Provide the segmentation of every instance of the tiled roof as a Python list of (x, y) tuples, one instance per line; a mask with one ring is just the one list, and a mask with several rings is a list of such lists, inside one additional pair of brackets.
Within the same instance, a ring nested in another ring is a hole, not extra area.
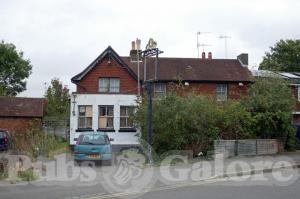
[[(164, 81), (176, 80), (181, 79), (181, 80), (198, 81), (251, 81), (251, 74), (247, 67), (243, 67), (237, 59), (212, 59), (184, 58), (172, 58), (160, 57), (158, 66), (157, 71), (157, 79)], [(147, 79), (154, 79), (155, 75), (155, 58), (147, 58), (147, 66), (146, 70), (147, 74)], [(128, 66), (137, 74), (137, 62), (131, 62), (129, 57), (121, 57)], [(144, 77), (144, 62), (140, 62), (140, 78), (143, 79)]]
[(43, 107), (45, 100), (42, 98), (33, 98), (13, 97), (0, 97), (0, 117), (42, 117), (43, 115)]
[[(240, 62), (236, 59), (210, 59), (188, 58), (175, 58), (159, 57), (158, 62), (159, 62), (157, 72), (156, 80), (167, 81), (185, 80), (194, 81), (213, 81), (226, 82), (230, 81), (239, 82), (250, 82), (252, 77), (250, 72), (247, 67), (243, 67)], [(93, 62), (80, 73), (72, 78), (72, 82), (80, 81), (83, 77), (95, 67), (99, 61), (105, 57), (109, 56), (113, 58), (125, 69), (131, 74), (133, 78), (137, 79), (137, 62), (131, 62), (131, 57), (121, 57), (109, 46), (106, 50), (99, 55)], [(147, 58), (147, 79), (154, 79), (155, 75), (155, 58)], [(140, 65), (140, 79), (143, 80), (144, 75), (144, 63), (139, 61)]]

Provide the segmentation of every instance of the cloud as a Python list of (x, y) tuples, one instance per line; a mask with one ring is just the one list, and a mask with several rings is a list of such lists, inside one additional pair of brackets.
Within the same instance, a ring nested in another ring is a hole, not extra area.
[(28, 90), (20, 95), (27, 96), (42, 96), (44, 92), (44, 82), (49, 82), (54, 77), (58, 77), (74, 91), (75, 87), (70, 83), (70, 78), (82, 70), (100, 54), (109, 44), (121, 55), (128, 55), (131, 41), (138, 37), (142, 39), (142, 46), (145, 46), (147, 40), (152, 36), (158, 43), (160, 48), (165, 52), (162, 56), (191, 57), (197, 57), (196, 36), (196, 31), (207, 31), (212, 33), (199, 36), (200, 42), (212, 45), (205, 48), (206, 51), (212, 51), (215, 58), (224, 58), (224, 40), (219, 39), (219, 35), (229, 35), (228, 44), (228, 52), (229, 58), (235, 58), (240, 52), (249, 52), (251, 65), (259, 64), (264, 54), (278, 39), (299, 38), (300, 27), (298, 23), (300, 19), (298, 12), (300, 8), (300, 2), (293, 0), (282, 1), (270, 0), (246, 0), (242, 1), (234, 0), (221, 1), (215, 0), (198, 1), (194, 0), (178, 1), (162, 1), (154, 0), (150, 2), (138, 0), (127, 1), (115, 0), (108, 1), (92, 0), (46, 0), (42, 1), (34, 0), (11, 0), (1, 2), (0, 13), (0, 39), (14, 43), (18, 49), (24, 51), (26, 57), (30, 59), (33, 65), (33, 72), (28, 81)]

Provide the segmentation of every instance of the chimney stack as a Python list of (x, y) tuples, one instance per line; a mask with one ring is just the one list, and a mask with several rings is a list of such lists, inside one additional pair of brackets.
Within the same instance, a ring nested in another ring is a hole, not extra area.
[(247, 53), (243, 53), (239, 55), (238, 54), (237, 58), (239, 62), (240, 62), (243, 67), (248, 67), (248, 54)]
[(208, 54), (208, 59), (211, 60), (212, 58), (212, 53), (210, 51)]
[[(141, 44), (141, 40), (140, 39), (136, 39), (136, 41), (132, 41), (131, 43), (132, 47), (130, 51), (130, 54), (131, 62), (137, 62), (138, 60), (138, 53), (142, 52), (141, 51), (140, 48)], [(140, 57), (139, 55), (139, 61), (143, 60), (142, 59), (141, 55)]]
[(205, 59), (206, 57), (205, 52), (202, 52), (202, 59)]

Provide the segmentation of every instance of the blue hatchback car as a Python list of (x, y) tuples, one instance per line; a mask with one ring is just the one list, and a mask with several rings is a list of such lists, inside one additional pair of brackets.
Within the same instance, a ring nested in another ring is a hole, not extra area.
[(105, 162), (109, 164), (111, 164), (112, 156), (112, 149), (108, 135), (105, 133), (99, 132), (93, 133), (95, 132), (85, 132), (81, 134), (80, 135), (77, 139), (75, 137), (74, 141), (76, 141), (76, 145), (74, 147), (74, 159), (76, 162), (87, 161), (98, 161)]

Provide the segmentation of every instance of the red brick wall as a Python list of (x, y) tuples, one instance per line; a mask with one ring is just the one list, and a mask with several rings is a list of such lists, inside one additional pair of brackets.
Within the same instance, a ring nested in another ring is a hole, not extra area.
[[(77, 85), (77, 92), (82, 93), (97, 93), (98, 91), (98, 82), (100, 77), (119, 77), (120, 79), (120, 93), (125, 94), (136, 94), (137, 92), (137, 81), (129, 74), (127, 70), (121, 67), (115, 60), (111, 59), (111, 64), (108, 64), (108, 57), (106, 57), (83, 78)], [(85, 88), (86, 90), (83, 89)]]
[[(182, 85), (182, 86), (179, 90), (182, 90), (179, 92), (183, 92), (186, 93), (193, 92), (202, 95), (209, 95), (213, 97), (217, 96), (216, 95), (216, 83), (189, 83), (189, 86), (186, 86)], [(231, 99), (239, 99), (241, 95), (242, 96), (247, 95), (249, 84), (245, 82), (243, 86), (239, 86), (238, 83), (228, 83), (228, 98)], [(169, 91), (176, 90), (178, 91), (178, 85), (177, 85), (173, 83), (169, 83), (167, 86), (167, 92)]]
[(11, 132), (24, 133), (27, 131), (29, 126), (34, 123), (36, 125), (40, 125), (41, 127), (41, 119), (25, 118), (6, 117), (0, 117), (0, 129), (5, 129)]

